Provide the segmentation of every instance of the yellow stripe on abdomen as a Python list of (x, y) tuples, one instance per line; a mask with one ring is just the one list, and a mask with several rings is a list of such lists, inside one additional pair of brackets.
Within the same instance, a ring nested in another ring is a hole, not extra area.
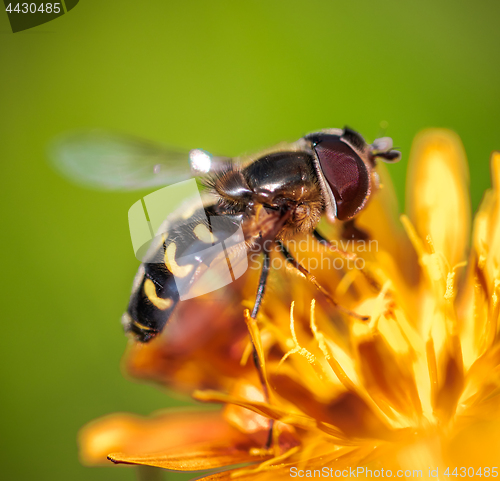
[(161, 310), (166, 310), (173, 306), (173, 299), (164, 299), (157, 296), (155, 285), (151, 279), (146, 279), (144, 285), (144, 291), (147, 297), (152, 304), (156, 307)]

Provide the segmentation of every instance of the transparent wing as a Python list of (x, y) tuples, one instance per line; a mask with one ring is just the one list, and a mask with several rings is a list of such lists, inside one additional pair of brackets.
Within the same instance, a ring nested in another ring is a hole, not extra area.
[(54, 166), (65, 176), (82, 185), (109, 190), (129, 190), (168, 185), (188, 179), (194, 176), (214, 171), (231, 162), (228, 158), (212, 156), (206, 152), (198, 149), (188, 152), (174, 151), (157, 144), (127, 136), (98, 130), (90, 130), (67, 134), (56, 139), (50, 148), (49, 157)]

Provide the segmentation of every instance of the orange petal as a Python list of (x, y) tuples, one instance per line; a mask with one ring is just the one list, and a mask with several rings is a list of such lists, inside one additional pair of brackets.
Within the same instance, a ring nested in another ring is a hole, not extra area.
[(178, 411), (173, 410), (161, 413), (149, 418), (144, 418), (127, 414), (115, 414), (93, 421), (82, 429), (79, 434), (80, 457), (82, 462), (88, 465), (107, 464), (107, 455), (112, 452), (121, 452), (127, 455), (138, 455), (162, 452), (174, 447), (209, 441), (218, 442), (222, 440), (233, 439), (242, 440), (243, 436), (236, 430), (228, 425), (223, 418), (221, 413), (212, 411), (200, 412)]
[(463, 346), (465, 365), (469, 366), (492, 345), (497, 335), (498, 325), (498, 307), (500, 263), (500, 152), (493, 152), (490, 161), (493, 188), (486, 191), (474, 220), (472, 240), (472, 248), (469, 258), (468, 276), (458, 296), (460, 317), (462, 321), (461, 329), (461, 341)]
[[(294, 477), (308, 479), (314, 477), (314, 470), (319, 470), (327, 478), (334, 477), (335, 470), (343, 470), (347, 468), (347, 475), (351, 466), (356, 472), (356, 466), (362, 466), (369, 462), (375, 453), (379, 454), (380, 449), (373, 443), (366, 443), (362, 446), (336, 448), (330, 445), (325, 450), (325, 446), (319, 446), (308, 454), (325, 451), (321, 456), (308, 457), (305, 451), (299, 451), (283, 461), (280, 457), (268, 461), (257, 467), (245, 467), (218, 473), (202, 478), (205, 481), (221, 481), (238, 480), (247, 481), (254, 480), (265, 481), (286, 480)], [(329, 472), (322, 471), (325, 467)]]
[[(380, 178), (381, 188), (374, 195), (367, 207), (359, 216), (356, 222), (360, 228), (369, 232), (371, 238), (377, 242), (375, 245), (377, 250), (389, 253), (402, 274), (402, 280), (412, 287), (418, 280), (419, 276), (418, 257), (399, 220), (398, 200), (386, 165), (381, 164), (376, 167)], [(374, 249), (371, 243), (369, 249)]]
[(272, 379), (272, 384), (278, 394), (289, 400), (309, 416), (322, 423), (326, 423), (335, 426), (348, 436), (357, 437), (388, 438), (389, 434), (388, 428), (356, 393), (349, 391), (340, 393), (335, 399), (327, 402), (320, 401), (313, 397), (309, 391), (298, 382), (285, 375), (274, 375)]
[[(471, 417), (471, 410), (475, 410), (474, 416), (482, 418), (483, 416), (492, 414), (483, 406), (492, 402), (500, 403), (500, 396), (497, 394), (500, 390), (500, 344), (497, 344), (487, 351), (484, 355), (477, 359), (466, 374), (465, 387), (460, 403), (461, 406), (466, 407), (464, 414)], [(500, 418), (500, 411), (495, 407), (492, 413), (496, 418)]]
[[(200, 481), (232, 481), (236, 480), (241, 481), (254, 481), (256, 478), (256, 474), (252, 472), (244, 472), (243, 469), (236, 469), (232, 470), (217, 473), (201, 478)], [(260, 481), (290, 480), (290, 472), (289, 467), (283, 467), (271, 467), (258, 474)]]
[(372, 336), (361, 339), (357, 347), (360, 363), (360, 368), (366, 389), (378, 405), (389, 415), (386, 406), (390, 406), (410, 417), (417, 418), (421, 415), (422, 410), (412, 370), (412, 365), (408, 363), (408, 358), (399, 356), (389, 345), (381, 335), (375, 334)]
[(453, 355), (453, 353), (447, 352), (444, 356), (441, 379), (440, 384), (436, 393), (435, 404), (435, 412), (441, 419), (446, 421), (450, 419), (456, 410), (456, 406), (463, 391), (464, 383), (463, 365), (461, 359)]
[(114, 453), (109, 455), (108, 459), (117, 464), (130, 464), (151, 466), (173, 470), (182, 471), (194, 471), (211, 469), (243, 463), (260, 462), (270, 458), (271, 456), (264, 456), (261, 450), (251, 450), (251, 448), (257, 446), (251, 446), (246, 443), (235, 445), (226, 442), (218, 444), (207, 443), (173, 448), (166, 453), (160, 454), (138, 455), (130, 455), (123, 453)]
[(235, 396), (229, 395), (215, 391), (208, 390), (206, 391), (195, 391), (192, 396), (198, 400), (204, 402), (231, 404), (245, 408), (263, 416), (287, 423), (288, 424), (302, 428), (309, 429), (316, 427), (316, 421), (313, 419), (298, 413), (296, 409), (291, 410), (286, 408), (275, 405), (271, 405), (267, 403), (249, 400)]
[(257, 471), (246, 468), (240, 468), (227, 471), (224, 471), (201, 478), (204, 481), (253, 481), (257, 479), (261, 481), (289, 480), (291, 476), (290, 468), (294, 466), (298, 466), (299, 462), (298, 461), (293, 464), (288, 463), (284, 464), (274, 465), (267, 466), (261, 470)]
[(432, 242), (435, 251), (443, 254), (451, 268), (465, 259), (470, 226), (469, 177), (466, 156), (461, 141), (455, 133), (444, 129), (433, 129), (421, 132), (414, 140), (408, 166), (406, 210), (420, 238), (426, 242)]
[(486, 215), (484, 230), (482, 237), (480, 232), (475, 232), (479, 238), (475, 239), (476, 249), (479, 255), (486, 257), (483, 259), (486, 280), (489, 295), (492, 295), (495, 290), (495, 280), (499, 280), (500, 260), (500, 152), (493, 152), (491, 159), (491, 173), (493, 188), (485, 207), (481, 206), (481, 210), (484, 210)]
[[(224, 417), (230, 424), (238, 428), (238, 430), (247, 434), (262, 431), (267, 431), (269, 428), (269, 419), (252, 411), (233, 404), (228, 404), (224, 409)], [(234, 386), (233, 395), (247, 399), (251, 399), (260, 402), (265, 402), (265, 397), (261, 391), (251, 384), (241, 381)]]

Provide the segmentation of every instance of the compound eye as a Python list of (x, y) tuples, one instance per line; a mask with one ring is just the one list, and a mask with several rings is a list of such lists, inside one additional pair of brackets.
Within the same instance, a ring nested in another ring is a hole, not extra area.
[(370, 188), (369, 173), (365, 164), (352, 148), (337, 137), (332, 137), (316, 142), (314, 148), (318, 157), (321, 169), (333, 193), (337, 206), (337, 219), (344, 221), (350, 219), (360, 211), (367, 201)]

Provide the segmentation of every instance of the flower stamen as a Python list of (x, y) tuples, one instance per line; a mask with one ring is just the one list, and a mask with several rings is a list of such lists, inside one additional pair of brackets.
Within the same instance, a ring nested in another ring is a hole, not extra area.
[(326, 374), (321, 364), (317, 362), (316, 358), (311, 352), (304, 348), (300, 346), (296, 335), (295, 328), (295, 322), (293, 312), (295, 303), (296, 302), (292, 301), (290, 311), (290, 329), (294, 346), (294, 347), (287, 352), (281, 359), (278, 365), (277, 369), (279, 369), (284, 362), (289, 357), (293, 354), (298, 354), (305, 358), (307, 361), (313, 368), (315, 372), (322, 381)]

